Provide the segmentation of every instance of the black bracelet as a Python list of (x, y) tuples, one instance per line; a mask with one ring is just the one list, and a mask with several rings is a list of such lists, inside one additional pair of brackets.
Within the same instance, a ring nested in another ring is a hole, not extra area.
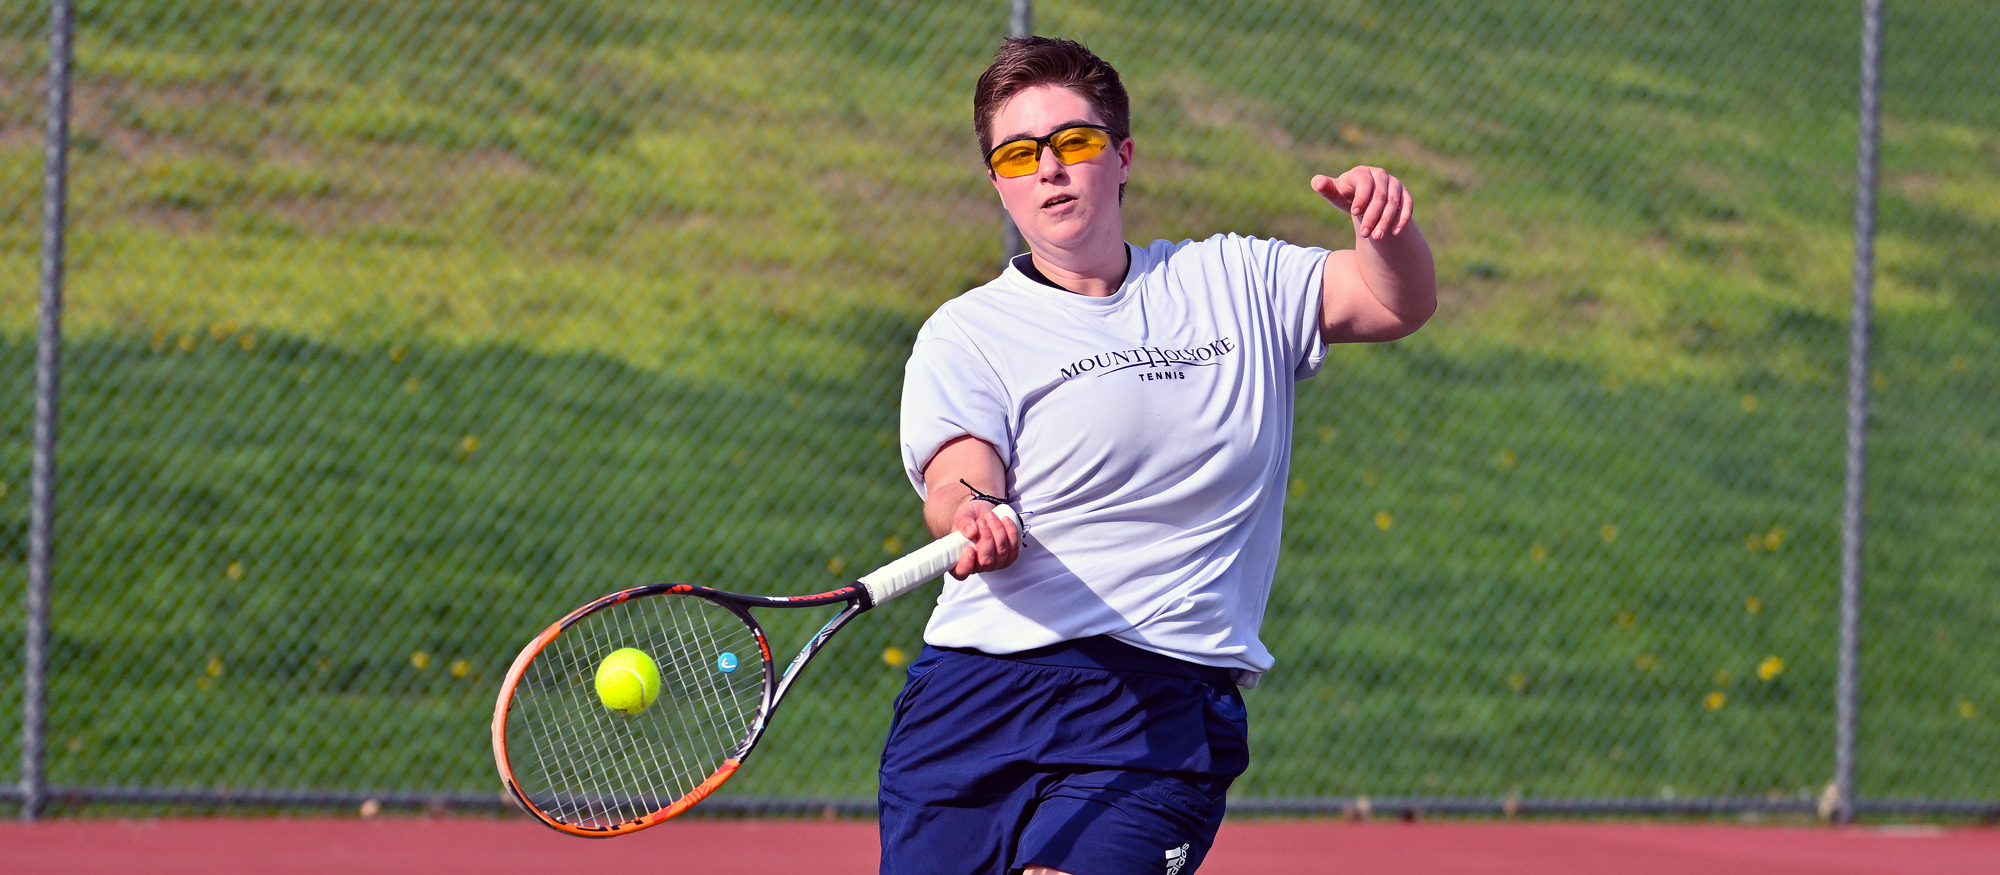
[(972, 493), (972, 498), (975, 500), (985, 501), (997, 505), (1004, 505), (1008, 503), (1007, 499), (985, 493), (962, 478), (959, 481), (968, 488)]

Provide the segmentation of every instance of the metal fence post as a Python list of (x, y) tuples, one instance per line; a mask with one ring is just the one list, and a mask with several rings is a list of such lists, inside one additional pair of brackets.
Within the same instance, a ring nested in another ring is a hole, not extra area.
[[(1032, 35), (1032, 13), (1031, 0), (1011, 0), (1011, 8), (1009, 24), (1009, 36), (1017, 38)], [(1000, 269), (1004, 271), (1013, 258), (1025, 251), (1024, 242), (1017, 227), (1003, 210), (1002, 223), (1003, 262)]]
[(67, 161), (73, 21), (71, 0), (51, 0), (47, 130), (40, 301), (36, 370), (27, 591), (21, 741), (21, 820), (32, 822), (38, 815), (46, 795), (44, 764), (49, 593), (54, 552), (54, 512), (62, 298), (67, 190)]
[(1864, 0), (1859, 109), (1859, 149), (1855, 217), (1853, 299), (1846, 425), (1846, 468), (1842, 515), (1839, 655), (1836, 710), (1835, 787), (1834, 821), (1850, 823), (1855, 811), (1854, 775), (1858, 704), (1859, 634), (1864, 525), (1865, 447), (1869, 401), (1869, 376), (1879, 131), (1879, 94), (1882, 0)]

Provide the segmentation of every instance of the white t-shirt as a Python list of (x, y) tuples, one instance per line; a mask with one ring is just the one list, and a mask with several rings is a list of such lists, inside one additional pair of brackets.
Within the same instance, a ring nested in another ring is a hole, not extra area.
[(1128, 246), (1131, 267), (1116, 294), (1094, 299), (1041, 284), (1011, 265), (1000, 277), (944, 304), (922, 327), (907, 366), (900, 416), (903, 464), (921, 495), (923, 469), (945, 442), (969, 434), (996, 447), (1009, 472), (1008, 493), (1028, 530), (1019, 559), (1007, 568), (957, 581), (948, 576), (925, 633), (927, 643), (1005, 654), (1098, 634), (1193, 662), (1261, 673), (1274, 661), (1258, 636), (1278, 556), (1294, 414), (1294, 383), (1317, 372), (1326, 354), (1319, 327), (1321, 274), (1327, 250), (1222, 234), (1204, 241)]

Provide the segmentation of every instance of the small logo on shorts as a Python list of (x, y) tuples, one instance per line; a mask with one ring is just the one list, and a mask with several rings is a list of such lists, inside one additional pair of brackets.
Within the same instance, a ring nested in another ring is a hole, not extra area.
[(1166, 866), (1165, 875), (1177, 875), (1186, 863), (1189, 847), (1187, 842), (1178, 847), (1165, 850), (1165, 860)]

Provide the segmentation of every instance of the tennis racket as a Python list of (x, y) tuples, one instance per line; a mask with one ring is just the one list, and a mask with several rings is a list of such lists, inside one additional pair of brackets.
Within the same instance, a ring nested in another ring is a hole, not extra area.
[[(499, 692), (491, 730), (496, 765), (507, 791), (529, 813), (551, 828), (580, 837), (611, 837), (641, 830), (679, 815), (714, 792), (734, 774), (763, 735), (775, 711), (802, 670), (831, 637), (855, 617), (937, 577), (955, 564), (969, 540), (955, 531), (838, 589), (809, 595), (778, 597), (742, 595), (686, 584), (647, 585), (605, 595), (573, 611), (538, 634), (512, 663)], [(606, 656), (625, 647), (646, 653), (658, 668), (657, 697), (632, 714), (612, 710), (599, 697), (594, 677)], [(838, 604), (845, 606), (813, 636), (780, 673), (752, 608), (806, 608)], [(995, 513), (1019, 526), (1018, 516), (1007, 506), (995, 506)]]

